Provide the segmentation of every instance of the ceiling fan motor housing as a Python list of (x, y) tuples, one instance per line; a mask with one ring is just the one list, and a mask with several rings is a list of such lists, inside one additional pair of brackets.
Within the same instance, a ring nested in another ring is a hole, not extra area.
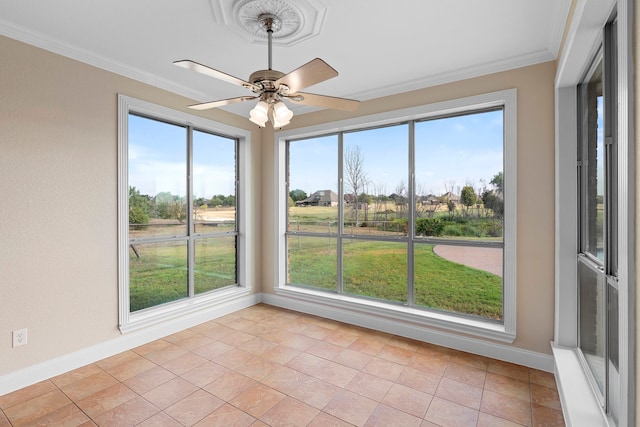
[(283, 88), (287, 87), (284, 85), (280, 85), (280, 89), (275, 87), (275, 82), (286, 74), (276, 70), (259, 70), (252, 73), (249, 78), (249, 82), (257, 86), (261, 86), (264, 91), (275, 92), (279, 90), (282, 92), (287, 92), (288, 88), (283, 91)]

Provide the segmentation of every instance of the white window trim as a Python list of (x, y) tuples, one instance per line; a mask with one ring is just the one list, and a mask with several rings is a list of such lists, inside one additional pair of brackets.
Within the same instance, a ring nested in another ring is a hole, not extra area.
[(578, 252), (577, 239), (577, 178), (576, 174), (577, 132), (577, 86), (601, 42), (602, 31), (614, 8), (617, 8), (618, 28), (618, 186), (618, 267), (620, 338), (619, 360), (620, 374), (620, 415), (619, 426), (632, 426), (635, 421), (635, 370), (634, 365), (635, 297), (632, 285), (635, 275), (633, 241), (635, 237), (634, 218), (634, 179), (633, 80), (630, 39), (633, 26), (633, 0), (578, 0), (576, 6), (556, 75), (556, 145), (555, 149), (556, 225), (555, 322), (553, 348), (556, 375), (565, 421), (568, 426), (607, 426), (611, 425), (590, 387), (588, 378), (580, 364), (577, 347), (578, 325), (576, 256)]
[[(517, 92), (515, 88), (496, 92), (441, 102), (314, 126), (284, 131), (275, 133), (276, 154), (274, 158), (276, 174), (275, 227), (276, 231), (275, 252), (278, 256), (274, 280), (274, 292), (280, 296), (305, 300), (309, 302), (341, 308), (364, 309), (379, 316), (399, 319), (411, 324), (442, 329), (512, 344), (516, 336), (516, 236), (517, 138)], [(504, 185), (505, 203), (503, 324), (442, 313), (408, 308), (341, 295), (334, 295), (286, 285), (286, 199), (286, 140), (296, 138), (306, 138), (329, 133), (386, 125), (406, 120), (416, 120), (489, 108), (504, 105)]]
[[(249, 169), (250, 159), (250, 131), (223, 124), (145, 101), (119, 94), (118, 99), (118, 263), (119, 327), (123, 334), (183, 316), (192, 315), (219, 305), (247, 296), (252, 293), (250, 265), (252, 265), (250, 245), (252, 232), (249, 217), (251, 210), (249, 194), (251, 194)], [(129, 296), (129, 268), (128, 249), (129, 245), (128, 224), (128, 116), (130, 112), (137, 113), (179, 124), (193, 126), (199, 129), (239, 139), (237, 161), (239, 170), (238, 185), (238, 209), (237, 213), (238, 243), (237, 261), (238, 265), (238, 287), (228, 288), (162, 305), (139, 312), (130, 313)]]

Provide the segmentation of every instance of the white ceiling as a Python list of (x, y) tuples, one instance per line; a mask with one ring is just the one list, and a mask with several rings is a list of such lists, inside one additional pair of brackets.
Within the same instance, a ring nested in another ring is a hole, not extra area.
[[(314, 25), (317, 33), (293, 44), (273, 46), (273, 68), (286, 73), (318, 56), (339, 71), (340, 76), (305, 89), (309, 92), (365, 100), (555, 59), (559, 48), (571, 0), (263, 0), (268, 4), (290, 3), (302, 10), (312, 9), (315, 16), (304, 16), (306, 24)], [(235, 28), (228, 11), (243, 0), (54, 0), (2, 1), (0, 16), (0, 34), (187, 96), (199, 102), (249, 95), (248, 90), (172, 65), (174, 60), (191, 59), (246, 80), (253, 71), (267, 68), (267, 47), (263, 40), (255, 41)], [(246, 103), (225, 107), (230, 111), (245, 115), (252, 106)], [(304, 112), (306, 107), (292, 107), (295, 112)]]

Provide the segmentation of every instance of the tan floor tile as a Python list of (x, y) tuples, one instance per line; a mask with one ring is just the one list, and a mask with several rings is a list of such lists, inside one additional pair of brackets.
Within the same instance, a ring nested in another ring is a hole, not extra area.
[(102, 427), (116, 427), (135, 426), (160, 412), (160, 410), (143, 398), (139, 396), (122, 404), (106, 412), (95, 418), (96, 423)]
[[(82, 412), (74, 403), (68, 403), (68, 404), (50, 413), (31, 422), (35, 426), (50, 426), (54, 425), (63, 426), (77, 426), (90, 420), (87, 415)], [(2, 425), (1, 421), (0, 425)]]
[(525, 401), (530, 401), (531, 399), (530, 386), (528, 382), (523, 381), (505, 376), (488, 372), (486, 378), (484, 389), (505, 395), (515, 397)]
[[(391, 335), (389, 338), (388, 344), (393, 346), (414, 352), (419, 352), (417, 351), (423, 347), (425, 343), (409, 338), (399, 336)], [(441, 350), (442, 350), (442, 347), (434, 346)]]
[(267, 338), (276, 343), (282, 345), (301, 351), (305, 351), (313, 345), (320, 341), (313, 338), (307, 337), (300, 334), (286, 331), (278, 331), (268, 335)]
[(234, 370), (239, 373), (255, 380), (260, 381), (281, 366), (275, 363), (259, 358), (253, 358), (248, 361)]
[(140, 346), (133, 349), (132, 351), (139, 355), (144, 356), (147, 354), (158, 351), (171, 346), (172, 345), (169, 341), (162, 339), (156, 340)]
[(432, 400), (433, 396), (399, 384), (394, 384), (390, 389), (382, 401), (386, 405), (420, 418), (421, 420), (425, 415), (427, 410)]
[(231, 405), (225, 403), (222, 407), (215, 411), (197, 424), (198, 427), (245, 427), (251, 425), (256, 419), (250, 415)]
[(69, 399), (61, 392), (57, 389), (51, 391), (5, 409), (4, 412), (9, 421), (14, 425), (22, 425), (32, 422), (37, 419), (45, 416), (71, 403)]
[(413, 368), (429, 373), (442, 376), (443, 375), (448, 364), (448, 358), (440, 354), (431, 354), (429, 355), (420, 353), (416, 353), (408, 365)]
[(557, 389), (544, 386), (536, 384), (530, 384), (531, 390), (531, 399), (533, 403), (553, 409), (558, 410), (562, 409), (560, 404), (559, 395)]
[(162, 365), (169, 361), (174, 359), (187, 353), (187, 350), (170, 343), (164, 348), (154, 351), (147, 353), (144, 357), (157, 364)]
[(260, 419), (268, 425), (274, 427), (297, 426), (307, 426), (315, 417), (319, 413), (318, 409), (293, 398), (287, 396), (264, 414)]
[(348, 332), (340, 330), (336, 330), (324, 338), (324, 341), (336, 345), (343, 347), (347, 347), (354, 343), (359, 337), (359, 336), (353, 333)]
[(330, 360), (339, 354), (339, 353), (345, 348), (325, 341), (321, 341), (311, 346), (311, 347), (306, 350), (306, 353), (312, 354), (325, 359)]
[(99, 416), (99, 415), (116, 407), (123, 403), (133, 399), (137, 397), (137, 394), (121, 383), (116, 384), (88, 396), (83, 399), (76, 402), (80, 409), (92, 418)]
[(529, 368), (529, 378), (531, 383), (553, 388), (557, 388), (557, 386), (554, 374), (549, 372), (546, 372)]
[(160, 412), (137, 425), (140, 427), (183, 427), (181, 424), (168, 415), (163, 412)]
[(164, 337), (163, 340), (172, 344), (175, 344), (194, 337), (202, 336), (202, 335), (190, 329), (187, 329)]
[(72, 401), (78, 401), (101, 390), (102, 390), (119, 383), (116, 379), (104, 371), (98, 373), (79, 380), (61, 388), (61, 389)]
[(325, 406), (324, 411), (332, 415), (357, 426), (362, 426), (371, 415), (378, 405), (375, 401), (362, 396), (347, 390), (342, 390)]
[(565, 427), (565, 422), (563, 416), (562, 411), (539, 405), (534, 403), (532, 406), (533, 418), (533, 426), (535, 427), (539, 426), (550, 427)]
[[(85, 366), (75, 369), (71, 371), (57, 376), (52, 378), (51, 381), (58, 387), (63, 387), (67, 385), (71, 384), (79, 380), (98, 373), (104, 371), (95, 364), (90, 364)], [(3, 398), (0, 398), (0, 407), (2, 407), (1, 400)]]
[[(141, 355), (135, 351), (131, 350), (120, 353), (114, 355), (96, 362), (95, 364), (105, 371), (111, 369), (116, 366), (138, 358)], [(154, 340), (154, 342), (146, 344), (144, 347), (151, 346), (158, 342)]]
[(363, 426), (367, 427), (390, 426), (415, 427), (421, 427), (422, 419), (383, 404), (379, 404)]
[(290, 395), (295, 398), (310, 405), (319, 409), (323, 409), (342, 389), (334, 385), (315, 378), (311, 378), (305, 382), (292, 392)]
[(301, 350), (296, 350), (282, 345), (278, 345), (267, 352), (261, 356), (266, 359), (279, 364), (284, 365), (300, 354), (301, 354)]
[(27, 401), (50, 392), (56, 390), (54, 383), (48, 380), (46, 380), (15, 391), (2, 396), (0, 396), (0, 409), (6, 409), (16, 405)]
[(340, 350), (342, 351), (332, 358), (333, 361), (346, 366), (359, 370), (363, 369), (371, 360), (374, 357), (365, 353), (350, 349), (350, 348)]
[(445, 358), (450, 359), (454, 354), (459, 353), (454, 350), (444, 347), (429, 343), (422, 342), (419, 346), (415, 352), (428, 355), (438, 355)]
[(356, 370), (334, 362), (326, 360), (310, 354), (303, 353), (287, 363), (287, 366), (327, 382), (331, 383), (340, 387), (344, 387), (349, 381), (351, 381), (357, 372)]
[(307, 427), (353, 427), (353, 424), (347, 422), (324, 412), (320, 412), (308, 425)]
[(451, 401), (476, 410), (480, 409), (481, 400), (483, 392), (483, 389), (446, 378), (443, 378), (440, 383), (436, 392), (435, 396)]
[(210, 361), (208, 361), (182, 374), (181, 377), (199, 387), (204, 387), (224, 375), (230, 372), (229, 369)]
[(146, 371), (142, 372), (135, 376), (123, 381), (124, 384), (138, 394), (143, 394), (171, 380), (177, 376), (159, 365)]
[(287, 367), (278, 365), (271, 373), (261, 380), (262, 383), (272, 388), (285, 394), (289, 394), (313, 377), (308, 375)]
[(303, 331), (303, 334), (309, 337), (319, 340), (324, 340), (327, 336), (335, 331), (335, 329), (330, 329), (320, 325), (314, 324), (308, 324)]
[(425, 417), (425, 420), (446, 427), (472, 427), (476, 426), (478, 418), (478, 411), (466, 407), (437, 397), (434, 397)]
[(435, 392), (441, 380), (441, 376), (432, 374), (406, 366), (396, 380), (397, 383), (403, 385), (410, 387), (416, 390), (421, 391), (433, 395)]
[(474, 387), (483, 388), (485, 383), (486, 375), (487, 374), (485, 370), (465, 365), (450, 361), (445, 370), (444, 377), (460, 382), (461, 382)]
[(196, 391), (197, 387), (191, 383), (179, 377), (177, 377), (143, 394), (143, 397), (156, 406), (161, 409), (164, 409), (175, 403)]
[(478, 419), (477, 427), (522, 427), (522, 425), (482, 412), (480, 412)]
[(215, 357), (212, 361), (233, 370), (239, 367), (247, 362), (252, 359), (256, 358), (257, 356), (251, 353), (234, 348), (229, 351), (225, 353), (221, 356)]
[(234, 398), (238, 395), (257, 384), (257, 381), (254, 380), (235, 372), (230, 371), (203, 388), (207, 391), (227, 402)]
[(256, 418), (259, 418), (273, 407), (285, 397), (285, 395), (263, 384), (257, 384), (230, 400), (229, 403)]
[(492, 360), (483, 356), (482, 356), (460, 351), (452, 351), (450, 354), (450, 361), (463, 365), (472, 367), (483, 370), (487, 370), (489, 363)]
[(278, 346), (278, 344), (272, 342), (258, 337), (251, 337), (253, 338), (237, 347), (240, 348), (239, 349), (256, 355), (261, 356), (270, 351), (274, 348)]
[[(240, 331), (235, 332), (221, 337), (218, 341), (224, 343), (233, 347), (237, 347), (249, 341), (255, 337), (250, 334)], [(253, 322), (252, 325), (253, 328)]]
[(207, 323), (191, 328), (191, 329), (203, 335), (212, 339), (217, 340), (226, 335), (236, 332), (236, 330), (220, 324), (214, 323)]
[(196, 354), (189, 352), (169, 361), (162, 364), (164, 368), (179, 376), (203, 364), (209, 360)]
[(196, 349), (212, 343), (214, 341), (212, 338), (199, 334), (192, 332), (194, 335), (179, 341), (172, 343), (179, 347), (189, 351), (192, 351)]
[(401, 365), (408, 365), (415, 355), (415, 351), (402, 348), (398, 347), (388, 344), (383, 347), (380, 351), (377, 356), (382, 359), (388, 360)]
[(391, 381), (388, 381), (376, 376), (361, 372), (358, 372), (355, 376), (345, 387), (346, 389), (371, 399), (377, 402), (381, 402), (393, 384)]
[(357, 351), (374, 356), (376, 356), (383, 347), (387, 344), (387, 340), (383, 339), (376, 335), (371, 336), (361, 336), (357, 338), (354, 342), (350, 344), (348, 348)]
[(487, 370), (489, 372), (505, 376), (522, 381), (529, 382), (529, 368), (511, 363), (497, 360), (491, 360), (488, 365)]
[(157, 366), (156, 364), (139, 355), (137, 357), (105, 370), (111, 375), (119, 381), (124, 381), (138, 374)]
[(491, 415), (527, 426), (531, 425), (532, 414), (531, 413), (531, 403), (514, 397), (493, 392), (485, 389), (482, 397), (480, 410)]
[(0, 427), (11, 427), (11, 425), (9, 421), (6, 417), (2, 410), (0, 410)]
[(215, 341), (210, 344), (205, 345), (192, 351), (196, 354), (209, 360), (213, 360), (223, 355), (233, 349), (233, 347), (229, 345), (219, 342)]
[(405, 367), (396, 363), (382, 359), (378, 358), (373, 358), (362, 370), (362, 371), (379, 377), (391, 381), (395, 381), (403, 371)]
[(198, 422), (225, 404), (225, 402), (218, 398), (203, 390), (197, 390), (192, 394), (170, 406), (164, 412), (185, 426), (190, 426)]

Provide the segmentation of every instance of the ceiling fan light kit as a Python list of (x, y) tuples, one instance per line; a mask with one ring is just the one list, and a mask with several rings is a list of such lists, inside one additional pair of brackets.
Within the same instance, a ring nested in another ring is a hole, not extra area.
[[(258, 99), (258, 103), (250, 112), (249, 120), (261, 127), (265, 127), (270, 119), (274, 128), (280, 128), (289, 124), (294, 113), (284, 104), (283, 100), (304, 105), (352, 111), (358, 107), (359, 101), (322, 95), (300, 92), (300, 90), (337, 76), (338, 72), (321, 59), (316, 58), (287, 74), (272, 69), (272, 35), (283, 27), (281, 19), (274, 13), (261, 12), (257, 17), (253, 18), (254, 24), (258, 23), (261, 29), (267, 33), (268, 45), (268, 69), (253, 72), (247, 81), (190, 60), (175, 61), (174, 64), (251, 90), (256, 96), (246, 96), (191, 105), (188, 108), (200, 110), (219, 107), (243, 101)], [(281, 8), (283, 2), (277, 2)]]

